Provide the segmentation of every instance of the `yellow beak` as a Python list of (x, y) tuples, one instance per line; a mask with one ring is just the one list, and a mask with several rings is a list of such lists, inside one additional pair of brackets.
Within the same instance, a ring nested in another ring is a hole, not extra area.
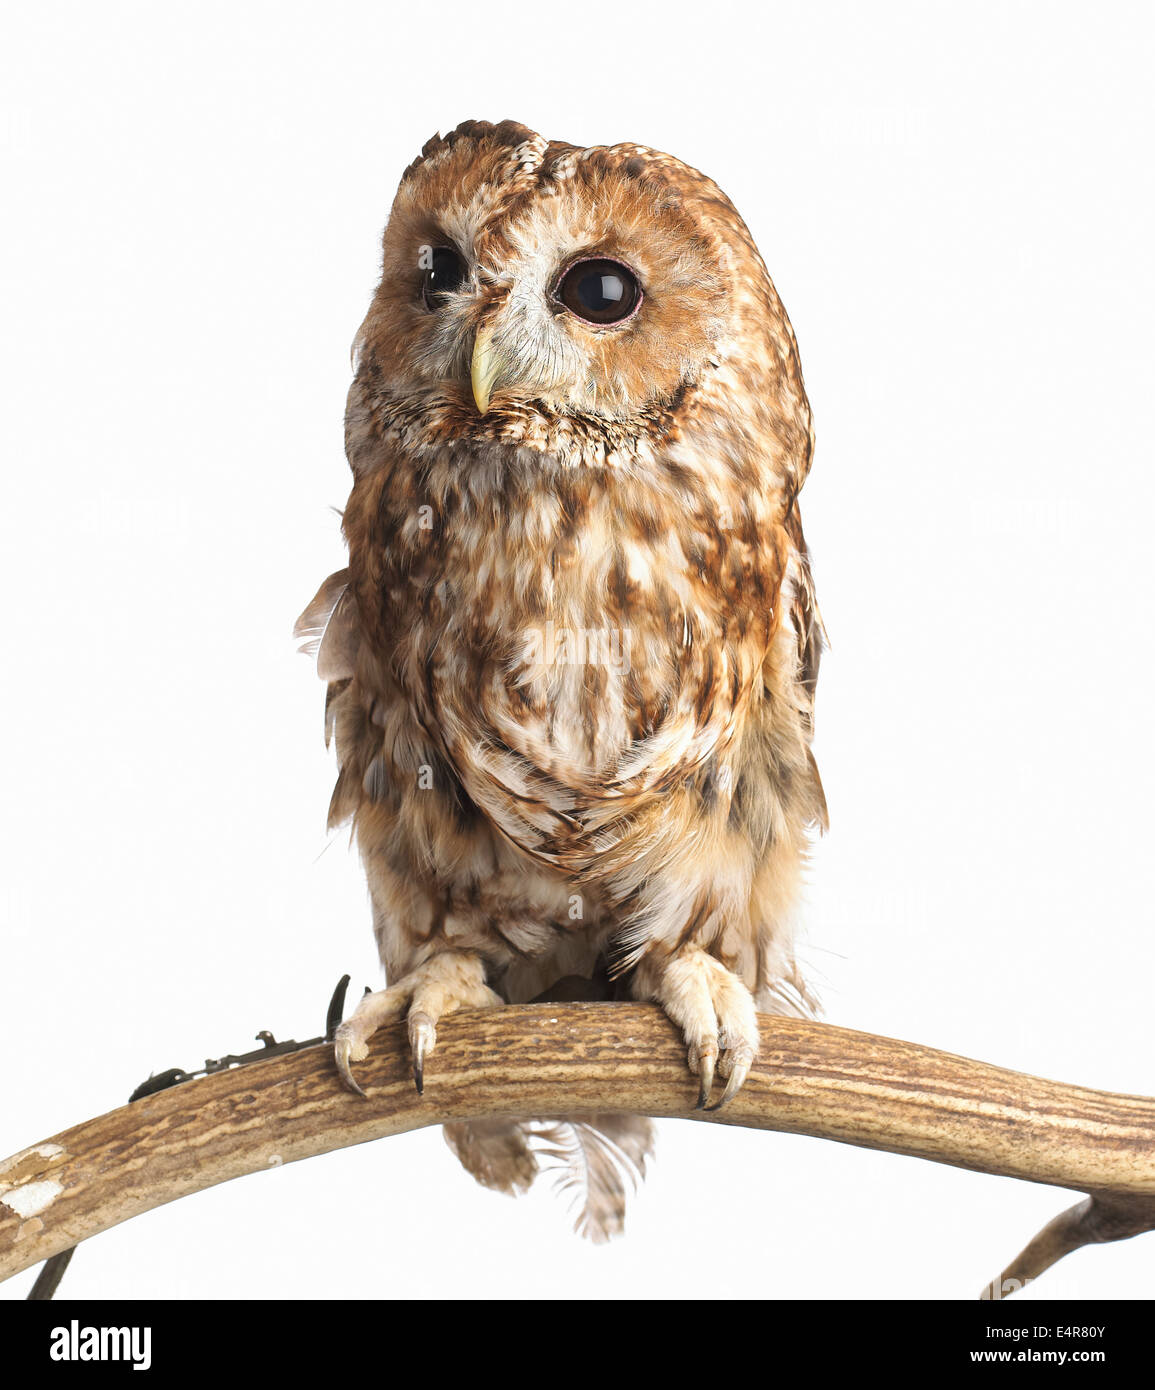
[(472, 393), (479, 411), (483, 416), (488, 410), (493, 390), (504, 365), (502, 357), (493, 349), (491, 332), (488, 326), (482, 325), (477, 332), (471, 363), (471, 379)]

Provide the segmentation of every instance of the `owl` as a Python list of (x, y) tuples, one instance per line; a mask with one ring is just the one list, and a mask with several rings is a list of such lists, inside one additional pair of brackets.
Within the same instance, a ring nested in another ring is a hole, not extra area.
[[(760, 1046), (756, 1010), (809, 1013), (814, 1002), (795, 964), (791, 920), (811, 833), (827, 821), (824, 795), (811, 749), (813, 700), (823, 634), (797, 502), (814, 444), (795, 336), (747, 227), (714, 182), (671, 156), (634, 144), (581, 148), (506, 122), (467, 122), (429, 141), (403, 174), (385, 232), (381, 280), (357, 337), (344, 434), (354, 484), (343, 516), (349, 566), (326, 581), (298, 623), (328, 686), (325, 723), (340, 765), (329, 824), (351, 822), (368, 878), (374, 928), (388, 987), (365, 996), (336, 1036), (337, 1066), (348, 1084), (376, 1028), (404, 1018), (419, 1092), (441, 1019), (456, 1010), (535, 1000), (630, 998), (658, 1003), (683, 1035), (701, 1106), (724, 1107), (741, 1087)], [(532, 1179), (542, 1147), (580, 1146), (595, 1181), (585, 1225), (597, 1237), (621, 1226), (617, 1157), (640, 1169), (650, 1149), (649, 1121), (607, 1114), (538, 1129), (508, 1121), (447, 1127), (451, 1147), (483, 1183), (518, 1191)]]

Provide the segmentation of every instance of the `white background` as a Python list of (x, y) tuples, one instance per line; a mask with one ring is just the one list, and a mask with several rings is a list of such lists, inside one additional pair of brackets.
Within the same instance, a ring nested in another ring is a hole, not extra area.
[[(0, 1153), (10, 1153), (120, 1103), (149, 1072), (247, 1048), (256, 1029), (315, 1036), (336, 977), (378, 984), (362, 875), (344, 837), (323, 829), (334, 766), (322, 746), (322, 687), (289, 638), (292, 620), (343, 555), (336, 514), (350, 487), (341, 439), (349, 344), (374, 287), (381, 228), (401, 171), (429, 135), (467, 118), (516, 118), (549, 136), (589, 144), (633, 140), (671, 151), (717, 178), (751, 225), (796, 328), (819, 441), (802, 507), (832, 647), (821, 669), (818, 752), (833, 817), (810, 874), (807, 955), (832, 1021), (1107, 1090), (1155, 1091), (1151, 1022), (1151, 655), (1152, 377), (1151, 8), (1137, 5), (635, 5), (129, 4), (6, 6), (3, 45), (2, 580), (4, 599)], [(431, 1129), (226, 1184), (132, 1221), (82, 1248), (63, 1290), (79, 1297), (775, 1296), (972, 1298), (1069, 1194), (801, 1138), (669, 1122), (624, 1241), (588, 1248), (547, 1191), (516, 1203), (475, 1187)], [(1155, 1237), (1077, 1253), (1025, 1295), (1155, 1296)], [(31, 1272), (0, 1290), (23, 1297)]]

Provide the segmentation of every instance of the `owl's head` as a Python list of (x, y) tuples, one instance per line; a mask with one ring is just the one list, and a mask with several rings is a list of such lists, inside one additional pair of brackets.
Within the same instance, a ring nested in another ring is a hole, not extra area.
[(359, 335), (360, 371), (379, 403), (431, 440), (452, 437), (553, 441), (574, 431), (587, 437), (632, 426), (662, 429), (726, 362), (742, 361), (744, 393), (781, 395), (781, 378), (798, 376), (791, 330), (748, 231), (726, 196), (707, 178), (672, 157), (630, 144), (585, 149), (548, 140), (509, 120), (498, 125), (472, 121), (428, 142), (402, 178), (385, 233), (382, 279)]

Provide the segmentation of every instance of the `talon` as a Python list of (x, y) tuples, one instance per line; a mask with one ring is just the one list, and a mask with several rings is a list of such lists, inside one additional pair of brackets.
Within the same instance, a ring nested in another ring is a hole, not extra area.
[(698, 1099), (695, 1108), (700, 1110), (705, 1109), (714, 1080), (716, 1058), (717, 1054), (716, 1049), (706, 1048), (701, 1049), (700, 1058), (700, 1086)]
[(409, 1040), (413, 1061), (413, 1073), (415, 1085), (419, 1095), (424, 1094), (424, 1064), (426, 1056), (433, 1051), (436, 1039), (436, 1028), (428, 1014), (420, 1012), (410, 1014), (408, 1021)]
[(729, 1078), (723, 1094), (716, 1104), (706, 1107), (709, 1112), (719, 1111), (730, 1102), (740, 1089), (749, 1075), (752, 1058), (740, 1056), (733, 1061)]
[(364, 1099), (368, 1098), (365, 1092), (355, 1079), (351, 1071), (350, 1060), (352, 1049), (352, 1044), (348, 1038), (338, 1036), (335, 1045), (334, 1055), (337, 1069), (344, 1085), (352, 1092), (360, 1096)]

